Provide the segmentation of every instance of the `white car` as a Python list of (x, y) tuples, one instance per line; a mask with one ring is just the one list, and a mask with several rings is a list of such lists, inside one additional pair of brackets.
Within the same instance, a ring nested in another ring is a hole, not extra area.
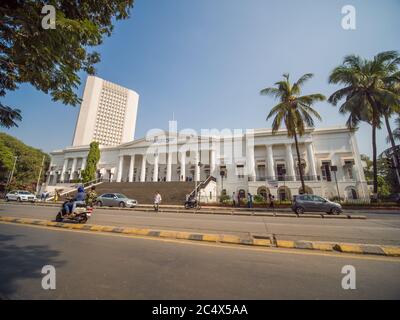
[(6, 194), (6, 198), (5, 196), (6, 201), (16, 201), (20, 202), (25, 201), (35, 202), (36, 200), (36, 196), (28, 191), (16, 190), (17, 191), (12, 191)]

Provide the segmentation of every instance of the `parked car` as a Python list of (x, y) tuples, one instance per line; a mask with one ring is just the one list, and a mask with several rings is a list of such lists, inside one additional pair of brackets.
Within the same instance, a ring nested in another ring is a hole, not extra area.
[(398, 193), (394, 194), (392, 194), (388, 199), (389, 202), (396, 202), (398, 206), (399, 204), (400, 206), (400, 194)]
[(25, 201), (35, 202), (37, 199), (35, 195), (28, 191), (18, 190), (14, 190), (16, 191), (12, 191), (6, 194), (5, 200), (8, 201), (16, 201), (20, 202)]
[(325, 212), (331, 214), (339, 214), (343, 211), (342, 207), (339, 203), (333, 202), (319, 196), (308, 194), (302, 194), (304, 195), (299, 195), (295, 197), (293, 202), (292, 209), (295, 213), (299, 214), (303, 214), (305, 212)]
[(100, 195), (102, 196), (97, 197), (96, 202), (97, 206), (105, 206), (116, 207), (114, 206), (123, 207), (129, 207), (133, 208), (137, 205), (137, 201), (133, 199), (131, 199), (122, 194), (118, 193), (108, 193), (104, 194)]

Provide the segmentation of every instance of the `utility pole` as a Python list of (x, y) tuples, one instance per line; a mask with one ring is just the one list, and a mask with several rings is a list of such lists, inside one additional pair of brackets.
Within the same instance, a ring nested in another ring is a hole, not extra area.
[(39, 187), (40, 179), (43, 167), (45, 158), (45, 156), (43, 156), (41, 164), (39, 173), (37, 181), (36, 189), (36, 193), (37, 195), (39, 191)]
[(14, 162), (12, 170), (9, 176), (9, 178), (7, 182), (6, 189), (7, 192), (8, 188), (8, 187), (12, 180), (16, 164), (16, 163), (18, 156), (14, 156), (15, 160), (14, 158)]

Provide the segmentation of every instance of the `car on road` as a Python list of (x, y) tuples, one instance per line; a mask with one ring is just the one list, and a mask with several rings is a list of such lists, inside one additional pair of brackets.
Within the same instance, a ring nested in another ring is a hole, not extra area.
[(133, 199), (131, 199), (120, 193), (106, 193), (96, 198), (96, 205), (102, 207), (100, 206), (119, 207), (128, 207), (132, 208), (136, 206), (137, 205), (137, 201)]
[(325, 212), (329, 214), (335, 214), (335, 215), (339, 214), (343, 211), (342, 207), (339, 203), (333, 202), (329, 200), (319, 196), (310, 194), (303, 194), (295, 197), (292, 207), (293, 211), (298, 214), (302, 214), (305, 212)]
[(24, 201), (35, 202), (37, 199), (35, 195), (28, 191), (20, 190), (14, 190), (16, 191), (12, 191), (6, 194), (5, 199), (7, 201), (15, 201), (22, 202)]

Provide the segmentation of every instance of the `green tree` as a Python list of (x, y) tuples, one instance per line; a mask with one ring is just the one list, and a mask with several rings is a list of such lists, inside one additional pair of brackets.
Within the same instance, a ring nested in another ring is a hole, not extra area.
[(16, 165), (10, 188), (21, 188), (35, 190), (36, 185), (39, 173), (42, 166), (43, 156), (46, 158), (42, 169), (42, 174), (39, 182), (43, 182), (47, 168), (49, 167), (50, 160), (50, 156), (38, 149), (28, 146), (17, 139), (5, 133), (0, 132), (0, 182), (3, 190), (14, 164), (15, 156), (17, 157)]
[(88, 182), (93, 180), (96, 179), (96, 175), (97, 165), (100, 159), (100, 154), (99, 143), (97, 142), (92, 142), (90, 145), (90, 149), (88, 155), (86, 164), (86, 168), (83, 170), (82, 175), (83, 182)]
[[(114, 21), (128, 18), (130, 9), (134, 5), (134, 0), (95, 0), (81, 1), (59, 0), (28, 0), (24, 1), (0, 1), (0, 97), (4, 97), (8, 91), (15, 91), (21, 83), (29, 83), (37, 89), (47, 94), (51, 94), (53, 100), (76, 106), (81, 102), (74, 90), (81, 84), (78, 74), (81, 70), (90, 74), (95, 74), (94, 66), (100, 59), (99, 53), (89, 50), (102, 43), (103, 37), (111, 35)], [(0, 102), (0, 125), (7, 127), (16, 126), (21, 119), (21, 113), (19, 109), (15, 109)], [(54, 5), (56, 13), (56, 29), (42, 29), (42, 20), (45, 15), (41, 13), (43, 5)]]
[(395, 119), (395, 123), (396, 127), (393, 131), (393, 136), (394, 140), (396, 140), (400, 142), (400, 116), (399, 116)]
[(393, 72), (397, 62), (398, 54), (394, 51), (388, 51), (377, 54), (372, 60), (363, 59), (355, 55), (350, 55), (345, 57), (342, 64), (334, 69), (331, 73), (329, 79), (330, 83), (343, 85), (344, 87), (336, 91), (327, 100), (335, 106), (345, 97), (345, 101), (340, 106), (339, 112), (343, 114), (349, 114), (347, 125), (350, 129), (356, 129), (360, 122), (365, 122), (371, 125), (372, 131), (373, 167), (373, 188), (374, 196), (377, 198), (378, 186), (376, 132), (381, 126), (381, 120), (383, 113), (382, 106), (396, 105), (399, 97), (393, 92), (387, 89), (387, 85), (393, 81), (393, 76), (388, 74), (388, 70)]
[(298, 142), (298, 138), (304, 135), (306, 126), (310, 127), (314, 127), (314, 117), (321, 121), (321, 118), (317, 111), (313, 109), (313, 104), (319, 101), (323, 101), (326, 99), (324, 95), (318, 93), (316, 94), (305, 95), (301, 96), (301, 87), (306, 81), (313, 77), (313, 74), (309, 73), (299, 78), (295, 83), (291, 84), (289, 78), (289, 74), (283, 74), (283, 80), (275, 83), (275, 87), (269, 87), (260, 91), (261, 94), (271, 96), (279, 100), (279, 104), (273, 107), (267, 117), (267, 120), (273, 117), (272, 132), (275, 133), (279, 130), (283, 122), (286, 126), (288, 137), (294, 138), (297, 156), (297, 162), (303, 193), (306, 189), (305, 186)]

